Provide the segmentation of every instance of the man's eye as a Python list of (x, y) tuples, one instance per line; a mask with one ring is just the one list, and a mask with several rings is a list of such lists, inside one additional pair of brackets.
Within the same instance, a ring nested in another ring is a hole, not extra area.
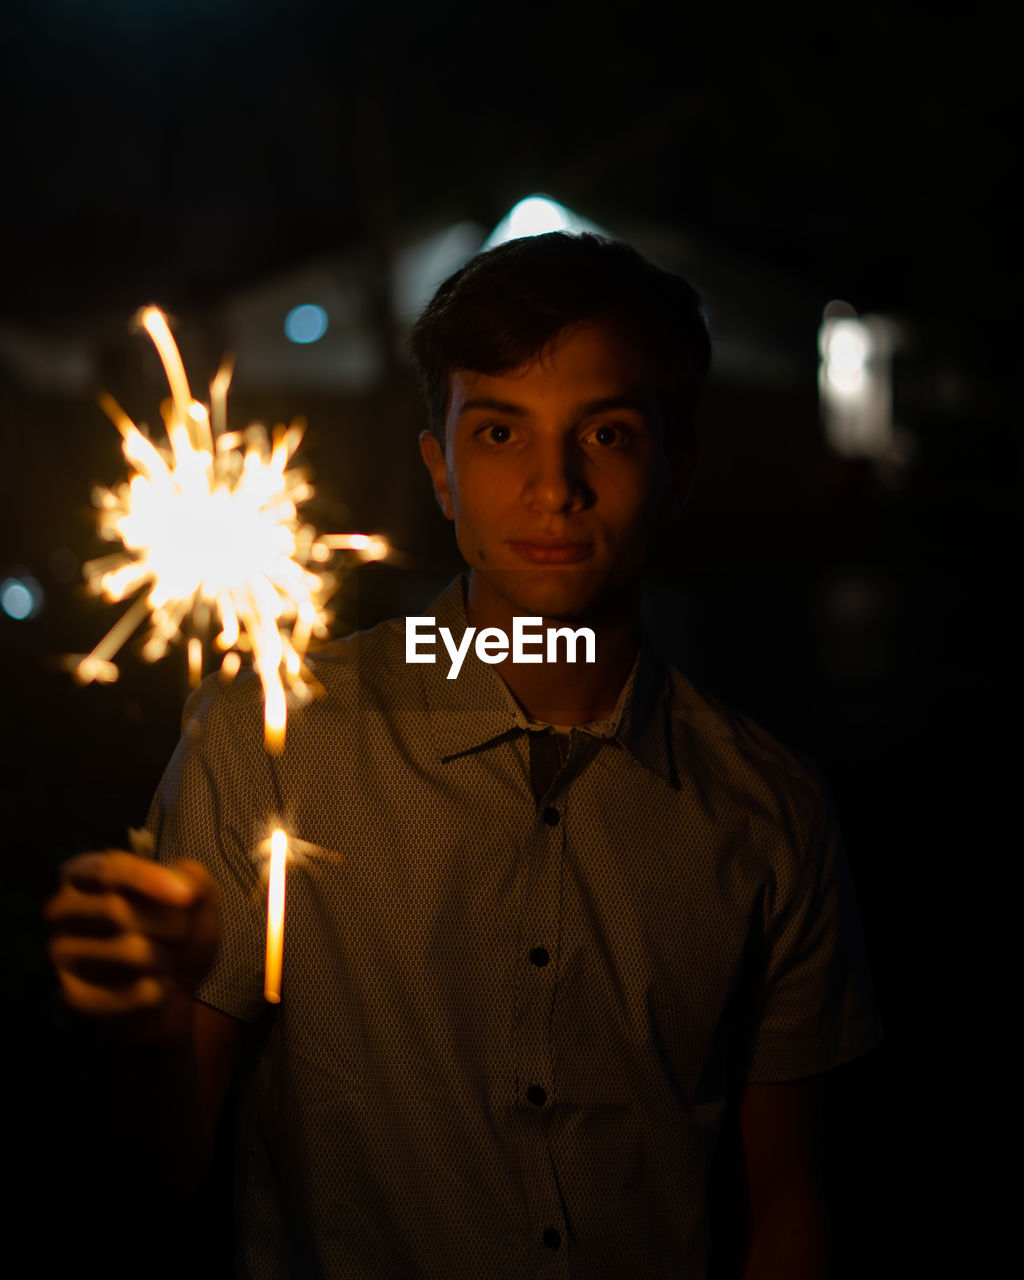
[(508, 425), (502, 424), (487, 424), (481, 430), (481, 434), (486, 441), (497, 444), (507, 443), (511, 439), (512, 431)]
[(627, 428), (619, 424), (606, 424), (593, 428), (584, 438), (604, 448), (621, 447), (628, 443), (631, 433)]

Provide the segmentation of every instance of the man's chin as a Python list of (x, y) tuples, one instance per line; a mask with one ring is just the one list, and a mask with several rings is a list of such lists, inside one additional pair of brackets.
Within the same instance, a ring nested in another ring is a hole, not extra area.
[(540, 616), (553, 621), (580, 623), (611, 610), (616, 613), (629, 608), (629, 590), (625, 583), (615, 581), (607, 571), (566, 566), (494, 570), (484, 574), (488, 594), (497, 593), (510, 607), (513, 615)]

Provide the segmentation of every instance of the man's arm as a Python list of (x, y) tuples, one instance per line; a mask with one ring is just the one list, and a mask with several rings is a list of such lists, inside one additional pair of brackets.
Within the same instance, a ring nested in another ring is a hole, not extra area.
[(791, 1082), (745, 1085), (740, 1095), (738, 1113), (749, 1230), (742, 1280), (825, 1280), (829, 1272), (829, 1223), (822, 1183), (820, 1154), (824, 1077), (819, 1075)]
[(193, 1048), (200, 1093), (207, 1131), (212, 1137), (215, 1132), (228, 1090), (238, 1062), (246, 1024), (197, 1000), (195, 1004), (193, 1023)]
[(51, 955), (66, 1003), (96, 1029), (95, 1052), (76, 1099), (87, 1131), (109, 1151), (139, 1189), (180, 1201), (196, 1191), (209, 1170), (218, 1120), (239, 1054), (245, 1024), (195, 1000), (190, 993), (213, 959), (219, 935), (216, 885), (202, 867), (190, 861), (169, 869), (123, 851), (81, 855), (64, 866), (60, 890), (47, 907)]

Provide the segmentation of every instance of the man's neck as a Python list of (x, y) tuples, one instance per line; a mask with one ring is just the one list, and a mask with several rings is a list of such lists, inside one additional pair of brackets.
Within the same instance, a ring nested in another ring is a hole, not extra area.
[[(602, 719), (611, 714), (633, 666), (640, 639), (639, 596), (622, 601), (623, 607), (569, 620), (542, 618), (542, 627), (590, 628), (595, 634), (595, 662), (583, 662), (581, 645), (576, 662), (566, 662), (564, 645), (559, 645), (557, 662), (513, 663), (510, 655), (494, 666), (523, 710), (533, 719), (561, 725), (583, 725)], [(489, 590), (479, 590), (470, 572), (466, 604), (467, 622), (476, 628), (497, 627), (511, 636), (514, 616), (529, 616)]]

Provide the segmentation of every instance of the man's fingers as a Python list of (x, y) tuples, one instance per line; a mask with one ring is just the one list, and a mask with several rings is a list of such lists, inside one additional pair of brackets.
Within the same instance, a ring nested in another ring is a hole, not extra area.
[(111, 850), (104, 852), (78, 855), (64, 864), (62, 871), (64, 883), (88, 893), (113, 892), (132, 895), (170, 906), (183, 907), (192, 903), (200, 889), (199, 879), (193, 874), (183, 874), (157, 863), (124, 851)]
[(217, 883), (203, 865), (193, 860), (182, 860), (174, 864), (173, 872), (178, 875), (191, 881), (196, 891), (196, 895), (217, 900), (219, 896), (219, 891)]
[(65, 936), (54, 938), (49, 947), (51, 959), (58, 971), (68, 971), (81, 979), (95, 984), (124, 986), (147, 974), (159, 975), (169, 971), (169, 952), (162, 944), (138, 934), (129, 934), (108, 938), (98, 938)]
[(58, 971), (64, 999), (70, 1006), (84, 1014), (99, 1017), (114, 1017), (153, 1009), (161, 1003), (165, 994), (164, 985), (155, 977), (146, 975), (129, 984), (116, 988), (92, 983), (67, 970), (62, 969)]
[(131, 910), (124, 898), (117, 894), (102, 892), (84, 892), (66, 883), (54, 898), (47, 903), (44, 909), (44, 917), (51, 932), (66, 932), (89, 936), (106, 936), (130, 930), (133, 925)]
[(219, 887), (217, 883), (202, 865), (195, 861), (187, 860), (175, 864), (175, 869), (180, 874), (190, 878), (196, 889), (196, 895), (193, 905), (197, 919), (204, 922), (211, 920), (216, 924), (220, 894)]
[(83, 891), (72, 884), (66, 884), (45, 907), (44, 915), (51, 934), (69, 934), (88, 937), (109, 937), (121, 933), (141, 933), (169, 942), (183, 940), (190, 928), (190, 911), (186, 908), (161, 905), (150, 898), (111, 891)]
[(119, 1023), (133, 1035), (181, 1037), (187, 1027), (181, 1012), (192, 1007), (191, 990), (210, 966), (218, 940), (216, 883), (199, 863), (183, 862), (173, 869), (118, 849), (72, 857), (62, 868), (61, 886), (44, 910), (49, 932), (48, 952), (59, 979), (64, 1003), (89, 1018), (116, 1020), (136, 1014), (141, 1017)]

